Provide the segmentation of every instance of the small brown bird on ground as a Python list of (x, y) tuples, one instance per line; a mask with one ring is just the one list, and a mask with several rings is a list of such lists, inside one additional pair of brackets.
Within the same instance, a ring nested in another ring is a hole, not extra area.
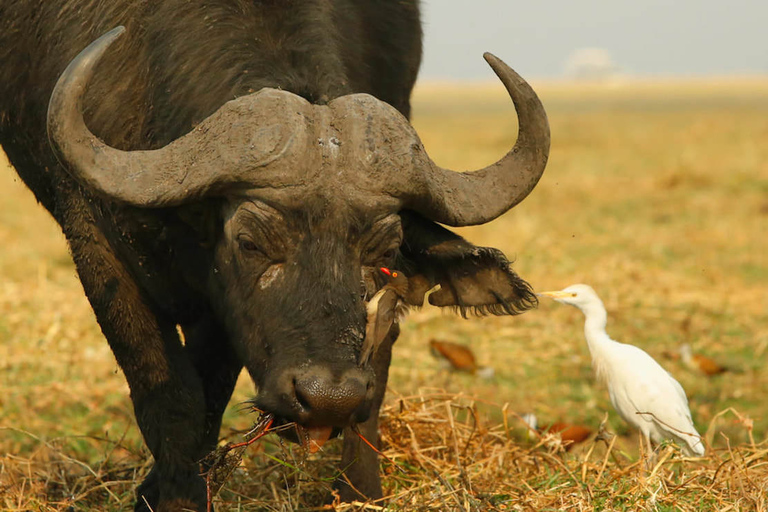
[(538, 421), (536, 416), (532, 413), (522, 414), (521, 418), (531, 430), (541, 434), (551, 433), (559, 435), (566, 451), (570, 451), (575, 445), (584, 441), (592, 435), (592, 430), (584, 426), (558, 422), (548, 425), (538, 426)]
[(402, 272), (381, 267), (380, 271), (387, 276), (387, 283), (377, 292), (373, 296), (366, 306), (367, 314), (367, 320), (365, 338), (361, 352), (360, 365), (364, 366), (374, 354), (388, 333), (393, 323), (407, 312), (407, 306), (403, 299), (407, 295), (409, 286), (408, 279)]
[(713, 359), (704, 355), (696, 353), (693, 353), (691, 346), (687, 343), (680, 346), (679, 353), (681, 359), (684, 364), (691, 369), (702, 373), (710, 377), (724, 373), (730, 370), (729, 368), (720, 364)]
[(430, 347), (433, 355), (444, 358), (450, 365), (454, 369), (458, 371), (463, 371), (473, 373), (478, 369), (475, 357), (472, 351), (466, 346), (451, 342), (432, 339), (430, 342)]
[(436, 356), (442, 358), (449, 363), (451, 368), (457, 371), (461, 371), (479, 375), (485, 378), (491, 378), (494, 373), (492, 368), (478, 366), (473, 352), (467, 346), (447, 341), (443, 341), (432, 339), (430, 343), (431, 352)]

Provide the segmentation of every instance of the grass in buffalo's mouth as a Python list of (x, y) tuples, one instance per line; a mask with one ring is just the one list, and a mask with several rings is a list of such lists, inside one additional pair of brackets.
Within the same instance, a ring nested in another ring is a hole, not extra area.
[[(535, 192), (510, 213), (487, 225), (456, 230), (478, 245), (496, 246), (515, 259), (514, 269), (538, 290), (562, 288), (577, 281), (591, 284), (604, 299), (609, 315), (608, 331), (615, 339), (641, 346), (664, 365), (686, 388), (694, 420), (709, 449), (702, 459), (685, 459), (674, 445), (662, 445), (650, 470), (638, 457), (637, 437), (614, 413), (605, 390), (594, 382), (579, 311), (548, 303), (519, 317), (463, 320), (429, 307), (406, 318), (395, 349), (387, 400), (381, 416), (383, 482), (390, 510), (553, 510), (566, 508), (608, 510), (768, 510), (768, 374), (765, 370), (768, 339), (768, 84), (753, 82), (538, 87), (550, 117), (553, 139), (550, 164)], [(0, 510), (124, 510), (132, 506), (134, 490), (152, 464), (135, 425), (127, 387), (85, 300), (58, 228), (5, 164), (0, 164), (0, 419)], [(214, 502), (220, 510), (318, 510), (326, 508), (340, 459), (340, 441), (330, 441), (314, 456), (270, 433), (243, 449)], [(515, 116), (500, 86), (460, 90), (445, 87), (416, 91), (413, 120), (429, 152), (439, 164), (459, 170), (486, 166), (512, 146)], [(432, 338), (470, 345), (480, 366), (493, 366), (496, 376), (490, 380), (444, 371), (428, 351)], [(543, 423), (563, 421), (597, 430), (607, 411), (606, 433), (565, 452), (556, 435), (530, 433), (518, 416), (533, 411)], [(243, 375), (224, 420), (223, 442), (240, 443), (255, 417), (241, 410), (254, 391)], [(736, 371), (709, 378), (663, 356), (684, 343)], [(337, 503), (337, 510), (364, 509)]]

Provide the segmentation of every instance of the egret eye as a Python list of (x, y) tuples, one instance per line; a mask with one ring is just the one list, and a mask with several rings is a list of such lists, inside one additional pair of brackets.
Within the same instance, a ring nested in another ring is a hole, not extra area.
[(398, 277), (398, 273), (397, 272), (393, 272), (392, 275), (393, 278), (397, 278)]

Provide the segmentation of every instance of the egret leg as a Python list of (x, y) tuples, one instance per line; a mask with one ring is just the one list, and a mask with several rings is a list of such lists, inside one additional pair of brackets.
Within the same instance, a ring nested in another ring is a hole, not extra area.
[(638, 433), (639, 459), (642, 463), (647, 472), (649, 468), (649, 455), (650, 457), (649, 449), (650, 445), (648, 436), (643, 431), (639, 430)]
[(656, 451), (653, 446), (649, 435), (643, 435), (646, 445), (646, 453), (645, 462), (647, 471), (652, 471), (655, 464), (657, 455)]

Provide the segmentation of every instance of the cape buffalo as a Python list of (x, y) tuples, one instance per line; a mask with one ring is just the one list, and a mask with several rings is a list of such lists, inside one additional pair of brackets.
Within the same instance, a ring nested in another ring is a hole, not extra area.
[[(438, 283), (443, 288), (429, 297), (430, 304), (455, 307), (463, 314), (518, 314), (537, 303), (529, 285), (515, 274), (500, 250), (474, 246), (436, 223), (461, 227), (488, 222), (516, 205), (534, 188), (544, 169), (549, 152), (549, 128), (542, 105), (528, 84), (496, 57), (485, 55), (516, 105), (520, 127), (517, 144), (499, 161), (473, 173), (442, 169), (430, 160), (409, 121), (409, 97), (421, 61), (421, 32), (417, 0), (166, 0), (0, 0), (0, 142), (21, 177), (62, 228), (88, 299), (130, 387), (137, 422), (156, 464), (138, 489), (137, 511), (205, 510), (207, 496), (199, 462), (216, 444), (222, 415), (243, 365), (256, 385), (255, 407), (274, 415), (278, 424), (296, 422), (294, 433), (348, 433), (355, 424), (368, 439), (376, 440), (378, 411), (385, 390), (392, 345), (399, 333), (396, 322), (370, 362), (359, 361), (366, 328), (366, 302), (383, 283), (378, 267), (398, 268), (409, 277), (409, 302), (420, 305), (426, 291)], [(343, 462), (349, 481), (337, 483), (344, 500), (382, 496), (376, 453), (351, 434), (344, 437)]]

